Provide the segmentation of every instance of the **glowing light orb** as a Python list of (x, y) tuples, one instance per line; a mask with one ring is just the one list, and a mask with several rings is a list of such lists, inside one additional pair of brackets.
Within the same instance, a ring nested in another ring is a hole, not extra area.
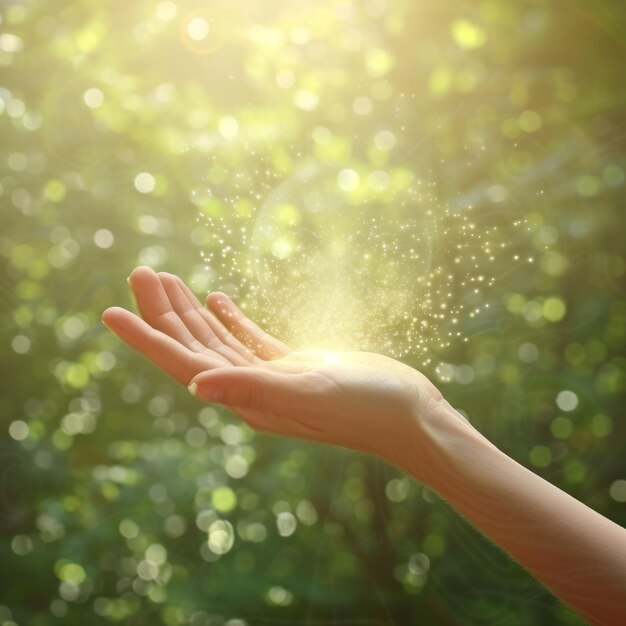
[(223, 46), (232, 29), (233, 21), (230, 9), (223, 7), (218, 10), (201, 7), (182, 17), (180, 29), (181, 42), (191, 52), (198, 55), (211, 55)]
[(187, 33), (190, 38), (195, 41), (201, 41), (207, 38), (210, 30), (208, 21), (202, 17), (197, 16), (188, 21), (186, 28)]

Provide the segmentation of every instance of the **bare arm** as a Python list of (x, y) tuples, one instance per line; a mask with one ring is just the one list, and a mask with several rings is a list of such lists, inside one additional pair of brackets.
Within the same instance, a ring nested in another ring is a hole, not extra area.
[(502, 548), (591, 624), (614, 625), (626, 624), (626, 530), (591, 509), (511, 459), (490, 443), (444, 401), (425, 419), (416, 419), (416, 434), (409, 447), (400, 454), (397, 464), (414, 476), (424, 472), (424, 455), (428, 456), (427, 483), (483, 533)]
[(143, 319), (117, 306), (104, 312), (103, 321), (123, 340), (186, 386), (200, 399), (226, 405), (258, 430), (319, 441), (375, 454), (390, 461), (434, 489), (460, 513), (531, 572), (554, 593), (592, 624), (626, 625), (626, 530), (611, 522), (509, 458), (486, 439), (443, 399), (442, 395), (426, 377), (406, 365), (380, 355), (365, 353), (290, 352), (289, 348), (257, 327), (224, 294), (210, 294), (205, 309), (179, 278), (140, 267), (131, 274), (130, 283)]

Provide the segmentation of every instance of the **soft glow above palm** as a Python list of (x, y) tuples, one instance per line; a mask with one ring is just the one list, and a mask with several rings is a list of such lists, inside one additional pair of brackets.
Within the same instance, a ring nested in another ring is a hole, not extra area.
[(103, 316), (103, 322), (124, 341), (193, 391), (199, 398), (226, 404), (258, 430), (317, 440), (377, 454), (394, 460), (396, 451), (411, 428), (411, 421), (441, 400), (441, 395), (423, 375), (402, 363), (381, 355), (359, 352), (291, 351), (280, 341), (264, 332), (243, 315), (228, 297), (220, 293), (209, 294), (206, 309), (178, 277), (140, 266), (128, 278), (143, 319), (117, 306), (106, 310)]

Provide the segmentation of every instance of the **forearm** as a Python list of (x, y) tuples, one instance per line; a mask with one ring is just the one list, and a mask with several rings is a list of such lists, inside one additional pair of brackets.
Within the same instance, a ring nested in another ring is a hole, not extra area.
[(626, 624), (626, 531), (528, 470), (501, 452), (449, 407), (441, 404), (426, 418), (416, 419), (416, 430), (398, 464), (430, 486), (482, 532), (501, 547), (540, 580), (554, 593), (592, 624)]

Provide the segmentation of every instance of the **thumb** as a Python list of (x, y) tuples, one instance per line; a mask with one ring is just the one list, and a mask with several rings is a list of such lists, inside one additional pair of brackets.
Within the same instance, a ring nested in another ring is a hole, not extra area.
[(237, 367), (219, 368), (201, 373), (194, 377), (188, 387), (191, 394), (202, 400), (223, 404), (228, 406), (258, 411), (277, 408), (293, 402), (300, 391), (296, 385), (293, 377), (283, 373), (269, 371), (253, 367)]

